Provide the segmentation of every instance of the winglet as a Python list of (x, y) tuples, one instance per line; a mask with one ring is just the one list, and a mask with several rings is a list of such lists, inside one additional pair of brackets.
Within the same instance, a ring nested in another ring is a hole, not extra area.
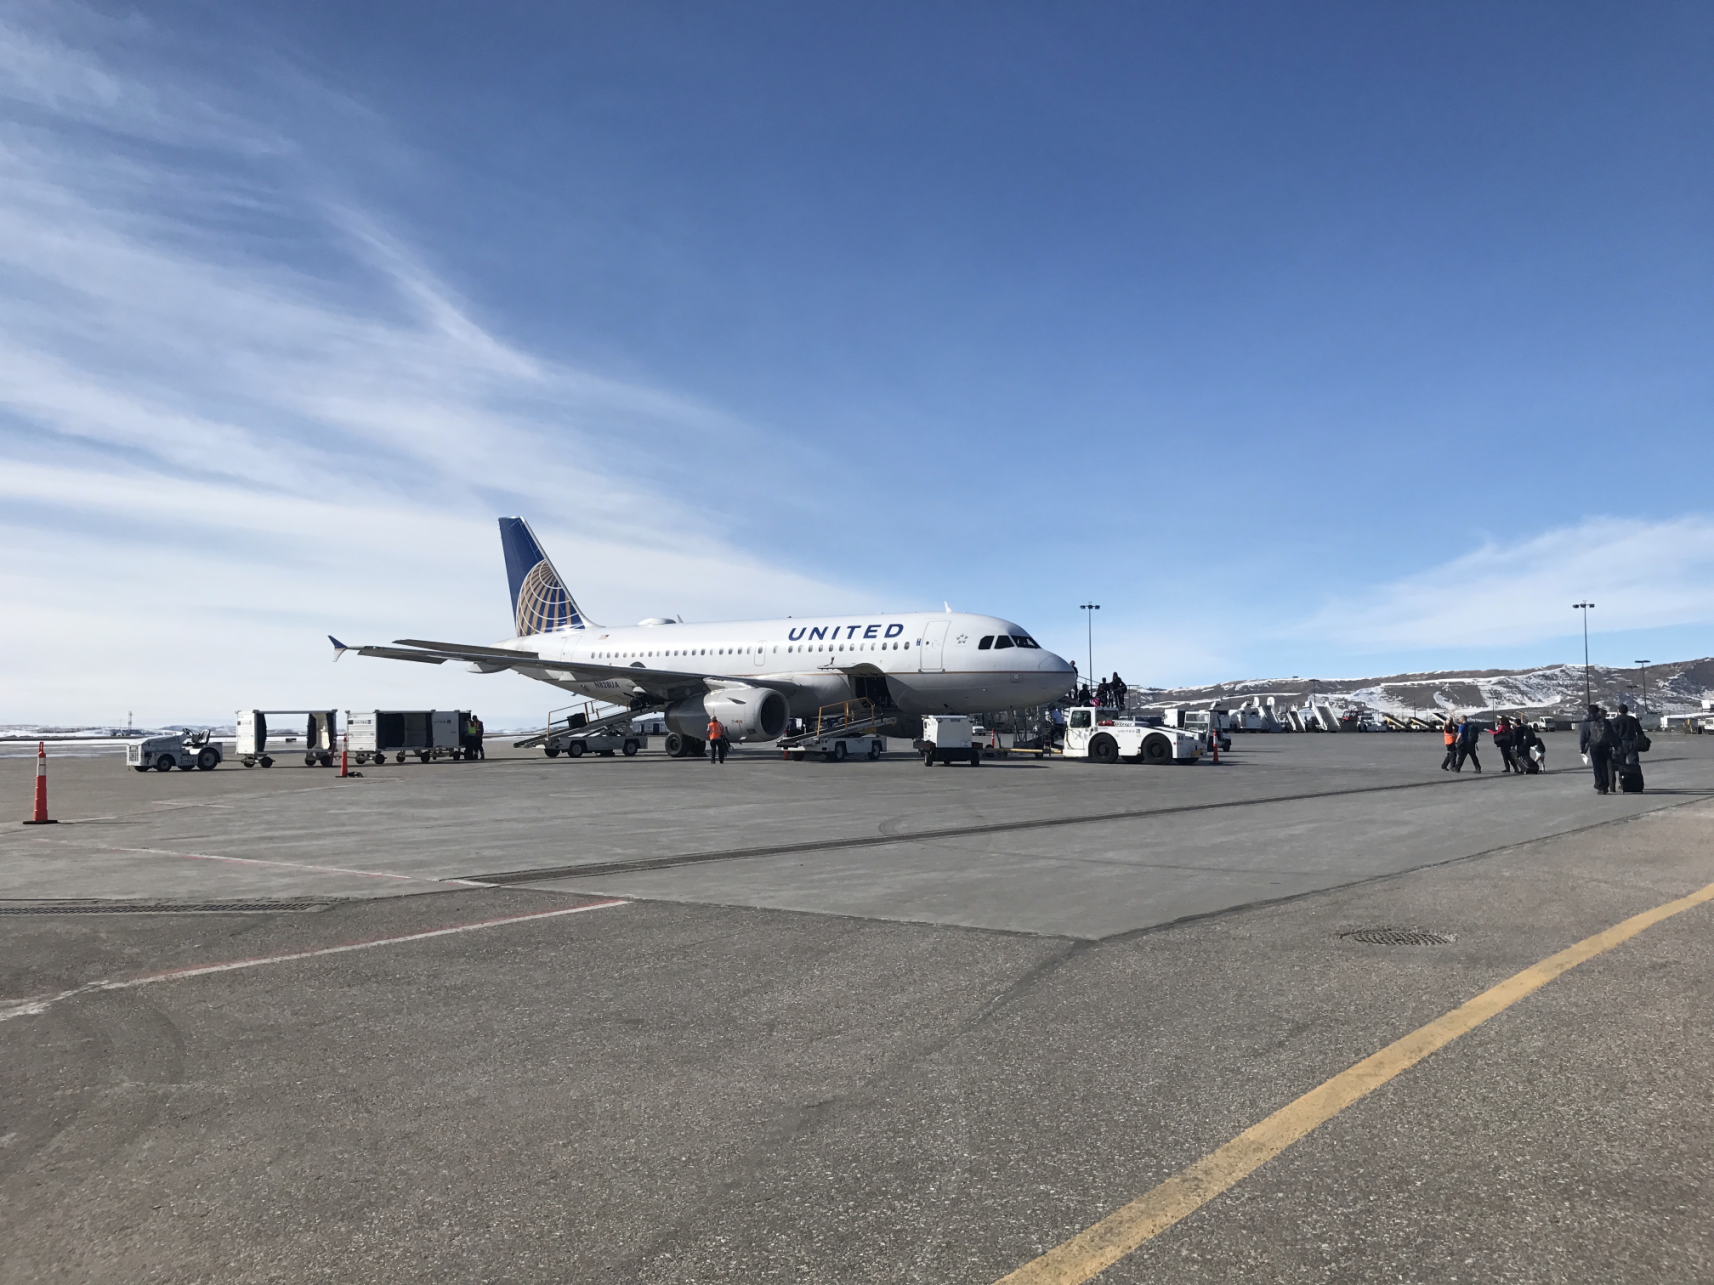
[(344, 653), (351, 649), (330, 634), (328, 637), (335, 650), (335, 658), (336, 662), (341, 659)]

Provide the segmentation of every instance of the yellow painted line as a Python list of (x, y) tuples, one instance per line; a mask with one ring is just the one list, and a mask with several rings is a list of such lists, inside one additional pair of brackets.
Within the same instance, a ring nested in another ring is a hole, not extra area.
[(1431, 1054), (1583, 962), (1612, 949), (1665, 919), (1714, 900), (1714, 883), (1698, 891), (1632, 917), (1522, 971), (1336, 1075), (1094, 1225), (1005, 1276), (998, 1285), (1073, 1285), (1085, 1282), (1228, 1189), (1312, 1130)]

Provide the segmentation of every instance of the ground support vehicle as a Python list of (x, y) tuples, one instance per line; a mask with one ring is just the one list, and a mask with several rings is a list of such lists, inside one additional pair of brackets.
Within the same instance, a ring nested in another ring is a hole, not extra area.
[(234, 754), (248, 768), (259, 764), (265, 768), (272, 766), (275, 760), (268, 751), (269, 718), (306, 718), (303, 741), (305, 766), (331, 767), (338, 748), (338, 712), (334, 710), (239, 710), (236, 714), (236, 742)]
[(1203, 752), (1206, 744), (1204, 737), (1188, 730), (1153, 725), (1114, 709), (1092, 708), (1069, 709), (1063, 754), (1067, 759), (1078, 758), (1104, 764), (1116, 763), (1122, 758), (1133, 762), (1157, 765), (1179, 762), (1195, 762)]
[(204, 771), (213, 770), (223, 760), (223, 754), (218, 744), (212, 740), (210, 732), (206, 729), (130, 741), (126, 747), (126, 763), (140, 773), (152, 769), (164, 772), (177, 767), (184, 770), (194, 768)]
[(851, 758), (879, 759), (885, 749), (885, 738), (881, 730), (892, 722), (892, 716), (881, 711), (868, 699), (855, 699), (820, 708), (813, 719), (804, 719), (802, 728), (778, 739), (782, 756), (798, 763), (816, 755), (826, 762), (841, 762)]
[(443, 756), (456, 760), (475, 757), (474, 751), (467, 748), (461, 732), (471, 723), (470, 711), (377, 711), (347, 711), (346, 748), (356, 763), (382, 765), (390, 752), (401, 765), (409, 755), (415, 755), (421, 763)]
[(967, 762), (972, 766), (980, 766), (983, 751), (973, 736), (973, 719), (966, 715), (930, 715), (923, 718), (923, 736), (919, 746), (926, 766), (931, 766), (938, 762), (943, 765), (954, 762)]
[[(595, 702), (585, 702), (577, 706), (567, 706), (550, 712), (544, 733), (514, 741), (514, 748), (542, 748), (547, 757), (554, 758), (563, 754), (572, 759), (589, 754), (610, 757), (618, 753), (630, 758), (648, 747), (648, 734), (633, 727), (633, 720), (653, 712), (655, 707), (642, 711), (623, 709), (601, 715)], [(670, 743), (674, 738), (669, 736), (669, 754), (676, 749)]]

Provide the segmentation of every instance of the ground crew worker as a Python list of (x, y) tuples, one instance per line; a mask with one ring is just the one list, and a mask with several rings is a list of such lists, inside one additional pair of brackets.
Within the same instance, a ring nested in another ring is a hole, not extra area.
[(485, 759), (485, 750), (483, 742), (485, 728), (481, 719), (473, 714), (471, 722), (472, 741), (476, 755), (479, 759)]
[(1443, 732), (1445, 747), (1445, 754), (1441, 767), (1444, 770), (1452, 771), (1456, 759), (1458, 735), (1458, 725), (1455, 719), (1449, 715), (1444, 725)]
[(716, 717), (711, 716), (705, 732), (709, 749), (709, 759), (711, 764), (725, 762), (728, 746), (725, 728)]

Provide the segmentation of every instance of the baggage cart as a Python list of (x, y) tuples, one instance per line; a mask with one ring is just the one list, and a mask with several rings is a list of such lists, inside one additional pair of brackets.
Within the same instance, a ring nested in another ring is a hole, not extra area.
[[(275, 761), (268, 743), (271, 735), (276, 739), (296, 740), (296, 733), (284, 738), (280, 734), (292, 724), (284, 720), (303, 718), (304, 731), (302, 741), (305, 766), (331, 767), (338, 748), (338, 715), (336, 710), (239, 710), (236, 714), (236, 740), (234, 753), (247, 769), (259, 764), (265, 768), (271, 767)], [(276, 720), (271, 730), (269, 719)]]
[(384, 765), (390, 753), (400, 765), (412, 754), (422, 763), (443, 757), (457, 760), (475, 757), (475, 750), (466, 744), (463, 734), (471, 719), (470, 711), (396, 711), (375, 710), (371, 711), (347, 711), (347, 748), (357, 764)]

